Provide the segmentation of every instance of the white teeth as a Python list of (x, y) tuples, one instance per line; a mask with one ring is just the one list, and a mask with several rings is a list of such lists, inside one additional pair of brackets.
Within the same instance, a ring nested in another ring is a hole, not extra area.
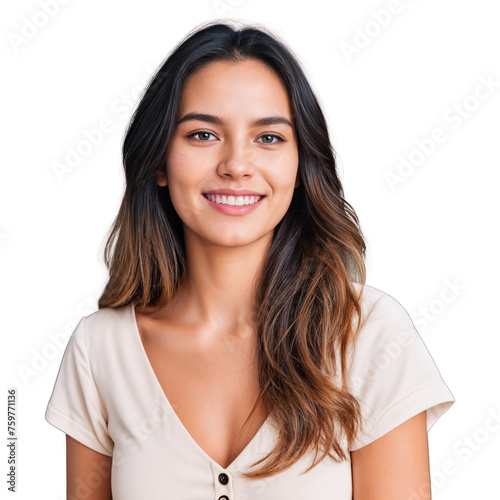
[(260, 200), (261, 196), (240, 196), (236, 197), (234, 196), (218, 195), (214, 195), (204, 194), (211, 201), (220, 204), (231, 205), (235, 206), (250, 205), (255, 203)]

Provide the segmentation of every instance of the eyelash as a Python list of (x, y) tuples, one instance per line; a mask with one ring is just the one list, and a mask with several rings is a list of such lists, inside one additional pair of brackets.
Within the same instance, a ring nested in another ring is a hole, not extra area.
[[(279, 144), (281, 142), (285, 142), (285, 141), (282, 137), (275, 134), (267, 133), (265, 133), (258, 137), (260, 138), (265, 136), (269, 136), (274, 137), (279, 140), (278, 141), (273, 143), (262, 143), (262, 144), (270, 146), (275, 146)], [(207, 133), (216, 136), (213, 133), (205, 130), (199, 130), (188, 135), (187, 137), (189, 138), (193, 137), (198, 134), (203, 133)], [(206, 140), (193, 139), (198, 143), (204, 142), (210, 142)]]

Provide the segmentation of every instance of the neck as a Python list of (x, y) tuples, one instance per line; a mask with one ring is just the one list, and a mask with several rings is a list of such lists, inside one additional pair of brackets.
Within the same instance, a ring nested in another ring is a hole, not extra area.
[(231, 332), (240, 337), (243, 332), (251, 330), (252, 322), (253, 300), (256, 282), (264, 258), (271, 242), (270, 238), (262, 238), (250, 244), (237, 247), (225, 247), (209, 244), (205, 241), (190, 237), (190, 233), (185, 231), (186, 264), (185, 271), (171, 305), (171, 311), (177, 318), (181, 318), (194, 327), (217, 336), (221, 332)]

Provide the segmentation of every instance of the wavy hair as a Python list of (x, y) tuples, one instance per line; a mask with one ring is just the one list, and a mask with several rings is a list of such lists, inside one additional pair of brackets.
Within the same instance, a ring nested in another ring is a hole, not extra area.
[(262, 478), (274, 475), (290, 467), (310, 450), (315, 450), (315, 459), (308, 471), (327, 456), (338, 462), (348, 459), (348, 452), (341, 441), (352, 442), (362, 424), (359, 401), (349, 392), (347, 355), (361, 326), (361, 295), (365, 282), (365, 242), (355, 210), (344, 198), (344, 191), (338, 176), (334, 152), (320, 105), (297, 59), (283, 41), (265, 27), (253, 25), (235, 26), (233, 20), (217, 20), (198, 26), (179, 43), (151, 77), (128, 124), (122, 150), (126, 187), (119, 211), (108, 234), (104, 252), (109, 279), (98, 302), (99, 307), (119, 308), (127, 305), (163, 307), (173, 298), (185, 267), (185, 250), (182, 223), (171, 202), (167, 187), (156, 184), (156, 172), (164, 169), (170, 140), (174, 132), (182, 91), (187, 80), (194, 72), (217, 60), (238, 62), (249, 58), (263, 62), (279, 76), (287, 91), (294, 121), (299, 156), (298, 173), (300, 181), (287, 212), (274, 229), (273, 239), (262, 265), (254, 296), (254, 322), (258, 346), (259, 395), (245, 425), (261, 402), (277, 424), (278, 438), (273, 451), (251, 466), (262, 466), (243, 475), (249, 478)]

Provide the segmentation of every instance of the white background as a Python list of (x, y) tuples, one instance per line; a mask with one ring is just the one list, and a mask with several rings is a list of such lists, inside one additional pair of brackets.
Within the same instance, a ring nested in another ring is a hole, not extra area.
[[(357, 212), (368, 243), (368, 283), (394, 296), (408, 310), (457, 403), (429, 431), (433, 499), (497, 498), (498, 490), (500, 427), (498, 293), (498, 203), (500, 115), (499, 3), (493, 0), (410, 0), (302, 2), (239, 0), (173, 2), (65, 1), (47, 0), (46, 8), (43, 1), (14, 1), (2, 8), (2, 159), (0, 193), (0, 252), (4, 387), (3, 399), (5, 406), (8, 386), (18, 390), (18, 499), (65, 498), (65, 435), (45, 421), (44, 415), (68, 337), (79, 319), (95, 310), (107, 277), (102, 255), (106, 235), (117, 212), (124, 187), (120, 153), (124, 130), (137, 96), (151, 73), (186, 34), (200, 23), (224, 16), (267, 26), (289, 44), (299, 58), (326, 113), (347, 199)], [(75, 148), (106, 118), (112, 126), (71, 171), (58, 176), (53, 165), (66, 162), (68, 148)], [(397, 176), (402, 160), (413, 161), (413, 171), (406, 169), (393, 190), (387, 179), (388, 171)], [(419, 152), (418, 142), (426, 145), (427, 153)], [(1, 461), (7, 471), (7, 448)], [(440, 132), (440, 143), (429, 142)]]

